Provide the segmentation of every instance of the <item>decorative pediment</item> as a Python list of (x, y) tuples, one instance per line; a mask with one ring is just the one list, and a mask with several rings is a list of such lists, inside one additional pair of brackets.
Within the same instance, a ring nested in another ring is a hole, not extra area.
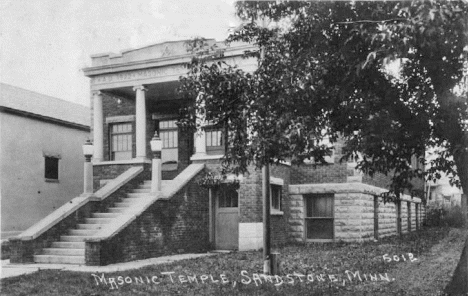
[[(92, 67), (97, 67), (107, 65), (126, 63), (173, 57), (183, 56), (188, 54), (187, 40), (182, 40), (180, 41), (165, 42), (163, 43), (155, 44), (135, 49), (131, 49), (125, 50), (117, 54), (113, 53), (105, 53), (92, 56)], [(215, 44), (216, 42), (213, 38), (206, 41), (209, 44)]]

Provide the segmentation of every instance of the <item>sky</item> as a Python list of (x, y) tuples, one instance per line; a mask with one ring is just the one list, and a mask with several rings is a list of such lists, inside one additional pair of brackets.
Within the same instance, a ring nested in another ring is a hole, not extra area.
[(136, 48), (166, 41), (188, 39), (198, 36), (220, 40), (227, 38), (229, 26), (236, 26), (238, 21), (234, 14), (234, 0), (67, 0), (0, 0), (0, 82), (5, 83), (83, 105), (89, 106), (90, 98), (89, 79), (84, 76), (81, 69), (91, 65), (90, 55), (108, 52), (118, 52), (131, 48)]

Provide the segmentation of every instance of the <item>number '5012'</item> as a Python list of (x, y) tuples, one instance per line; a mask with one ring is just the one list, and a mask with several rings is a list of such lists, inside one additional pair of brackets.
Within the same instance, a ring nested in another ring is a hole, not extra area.
[(416, 259), (412, 253), (408, 253), (405, 255), (406, 254), (398, 255), (394, 255), (392, 256), (388, 254), (384, 254), (383, 256), (383, 260), (386, 262), (390, 262), (394, 261), (395, 262), (404, 261), (408, 261), (413, 262), (418, 260), (417, 257)]

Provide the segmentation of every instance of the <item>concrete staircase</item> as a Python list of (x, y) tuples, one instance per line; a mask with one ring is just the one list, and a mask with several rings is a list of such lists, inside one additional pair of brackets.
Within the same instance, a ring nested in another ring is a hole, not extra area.
[(123, 213), (149, 193), (151, 189), (151, 181), (146, 181), (127, 195), (127, 197), (107, 209), (107, 212), (101, 212), (93, 213), (90, 218), (85, 218), (84, 224), (78, 224), (76, 229), (70, 229), (67, 235), (61, 235), (60, 240), (52, 243), (50, 248), (43, 248), (42, 254), (34, 255), (34, 263), (62, 264), (85, 264), (85, 239), (92, 237), (102, 228), (107, 224), (112, 223)]

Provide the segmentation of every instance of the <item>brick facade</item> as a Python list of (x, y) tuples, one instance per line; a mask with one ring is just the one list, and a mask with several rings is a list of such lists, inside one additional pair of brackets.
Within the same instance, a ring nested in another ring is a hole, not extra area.
[(121, 231), (108, 240), (97, 242), (86, 242), (86, 265), (105, 265), (118, 262), (123, 262), (179, 253), (207, 252), (210, 248), (208, 232), (209, 224), (208, 192), (196, 184), (198, 178), (195, 178), (168, 200), (158, 200)]
[(33, 256), (41, 253), (42, 249), (50, 247), (53, 241), (58, 241), (61, 235), (65, 235), (69, 230), (71, 228), (75, 228), (77, 224), (82, 222), (87, 217), (89, 217), (92, 212), (96, 211), (96, 204), (92, 203), (88, 203), (70, 215), (61, 220), (61, 221), (34, 239), (23, 240), (18, 238), (10, 238), (10, 247), (11, 251), (10, 260), (11, 263), (32, 263), (34, 260)]

